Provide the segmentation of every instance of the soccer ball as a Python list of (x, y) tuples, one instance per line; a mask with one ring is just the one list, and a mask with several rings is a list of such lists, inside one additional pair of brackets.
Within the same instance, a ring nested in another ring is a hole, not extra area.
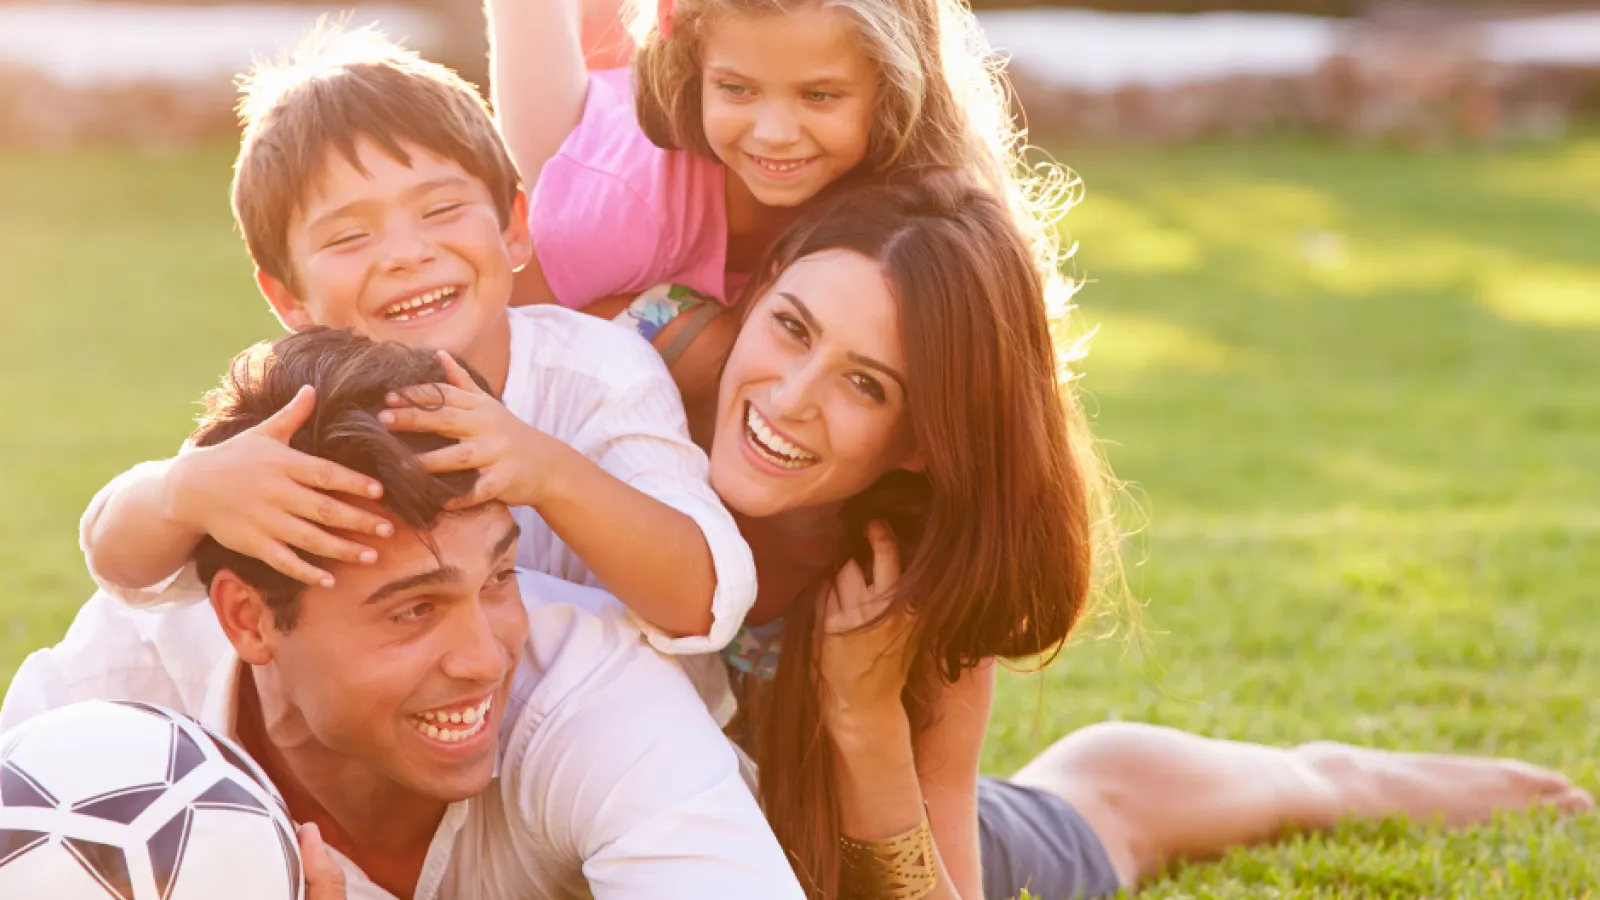
[(86, 900), (304, 900), (300, 858), (285, 805), (261, 770), (234, 744), (187, 717), (154, 705), (128, 701), (92, 701), (59, 708), (29, 720), (0, 737), (0, 897)]

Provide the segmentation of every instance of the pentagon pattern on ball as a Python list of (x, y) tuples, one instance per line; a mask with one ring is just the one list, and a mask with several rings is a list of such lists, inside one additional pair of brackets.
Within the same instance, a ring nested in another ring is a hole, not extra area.
[(233, 743), (188, 718), (149, 703), (92, 701), (50, 711), (0, 736), (0, 897), (45, 897), (66, 900), (304, 900), (301, 867), (291, 824), (282, 800), (258, 766)]

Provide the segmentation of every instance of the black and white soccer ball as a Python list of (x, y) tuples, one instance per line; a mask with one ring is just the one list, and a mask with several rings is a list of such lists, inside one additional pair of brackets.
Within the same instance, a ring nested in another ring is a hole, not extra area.
[(0, 736), (0, 898), (79, 900), (304, 900), (301, 863), (287, 810), (269, 780), (243, 751), (192, 719), (154, 705), (125, 701), (91, 701), (51, 710)]

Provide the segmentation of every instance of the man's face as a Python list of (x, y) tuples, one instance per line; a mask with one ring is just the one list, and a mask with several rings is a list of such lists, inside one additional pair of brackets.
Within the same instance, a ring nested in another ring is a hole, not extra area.
[(376, 565), (335, 565), (333, 588), (311, 587), (301, 596), (299, 618), (291, 631), (271, 634), (273, 674), (288, 706), (304, 719), (305, 731), (328, 752), (365, 762), (377, 774), (418, 795), (451, 802), (480, 793), (492, 779), (500, 725), (529, 626), (513, 569), (517, 529), (507, 509), (496, 502), (445, 516), (427, 537), (405, 530), (371, 544), (380, 556)]
[(370, 337), (472, 357), (474, 349), (505, 329), (505, 311), (511, 296), (513, 272), (531, 257), (525, 202), (519, 193), (508, 224), (502, 225), (488, 187), (455, 162), (413, 144), (402, 143), (410, 164), (400, 162), (368, 138), (356, 143), (357, 167), (331, 147), (320, 174), (291, 218), (286, 233), (294, 290), (264, 274), (257, 277), (280, 319), (293, 331), (315, 326), (349, 328)]

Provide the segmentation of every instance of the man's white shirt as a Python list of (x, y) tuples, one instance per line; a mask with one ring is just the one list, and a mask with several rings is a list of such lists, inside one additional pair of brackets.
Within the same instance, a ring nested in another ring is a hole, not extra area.
[[(530, 635), (502, 722), (495, 779), (481, 795), (451, 805), (434, 837), (414, 897), (418, 900), (539, 900), (543, 898), (801, 898), (803, 893), (740, 772), (737, 756), (678, 667), (651, 648), (638, 628), (609, 594), (526, 571), (518, 580), (530, 619)], [(193, 716), (224, 734), (234, 737), (239, 661), (208, 604), (192, 604), (160, 613), (131, 609), (99, 593), (80, 612), (61, 644), (29, 655), (18, 672), (0, 710), (0, 732), (48, 709), (88, 699), (131, 699), (160, 704)], [(335, 855), (348, 876), (350, 900), (394, 900), (345, 858)]]
[[(502, 401), (517, 418), (573, 447), (618, 479), (692, 518), (705, 536), (713, 558), (717, 586), (712, 600), (713, 624), (709, 635), (673, 638), (639, 621), (657, 649), (677, 655), (708, 654), (730, 643), (757, 595), (754, 560), (734, 521), (709, 485), (707, 456), (689, 439), (681, 396), (658, 352), (635, 333), (604, 320), (550, 305), (511, 308), (509, 370)], [(599, 585), (588, 568), (530, 508), (512, 508), (522, 534), (516, 555), (519, 566), (582, 584)], [(191, 566), (152, 586), (119, 585), (90, 570), (97, 584), (114, 597), (136, 607), (179, 605), (204, 600), (205, 591)], [(87, 555), (95, 522), (110, 497), (140, 466), (102, 487), (82, 517), (79, 542)]]

